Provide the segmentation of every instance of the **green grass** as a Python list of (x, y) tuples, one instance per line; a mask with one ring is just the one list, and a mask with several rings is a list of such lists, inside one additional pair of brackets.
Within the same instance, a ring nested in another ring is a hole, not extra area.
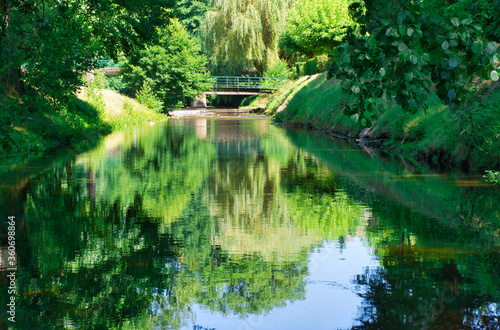
[(96, 145), (104, 135), (122, 128), (147, 122), (158, 122), (167, 119), (167, 115), (156, 113), (132, 99), (111, 91), (104, 91), (88, 99), (81, 93), (78, 98), (72, 98), (66, 106), (60, 106), (58, 110), (42, 104), (41, 103), (37, 111), (31, 111), (16, 102), (4, 103), (5, 111), (0, 114), (0, 121), (10, 122), (12, 125), (0, 125), (0, 157), (14, 160), (38, 156), (55, 149), (68, 148), (76, 150), (86, 150)]
[(300, 79), (295, 81), (290, 81), (284, 86), (280, 89), (278, 93), (276, 93), (269, 97), (268, 102), (265, 108), (266, 114), (271, 115), (281, 111), (280, 106), (287, 103), (292, 98), (296, 95), (296, 93), (309, 83), (312, 79), (309, 77), (304, 77)]
[(262, 110), (263, 110), (268, 101), (269, 96), (267, 95), (251, 95), (253, 96), (246, 97), (242, 102), (239, 107), (241, 109)]
[(0, 131), (0, 156), (9, 156), (9, 158), (20, 158), (39, 155), (46, 151), (64, 147), (70, 147), (74, 149), (84, 149), (96, 144), (101, 136), (111, 132), (112, 128), (100, 118), (98, 111), (89, 104), (74, 98), (64, 107), (57, 111), (41, 104), (39, 110), (34, 112), (19, 106), (10, 106), (9, 120), (12, 125), (5, 125)]
[[(429, 95), (426, 107), (413, 114), (403, 111), (400, 106), (389, 100), (381, 100), (377, 106), (379, 119), (370, 129), (364, 129), (357, 121), (342, 114), (341, 107), (341, 99), (348, 103), (350, 98), (343, 95), (339, 81), (333, 79), (327, 80), (326, 75), (322, 74), (301, 82), (292, 82), (277, 95), (270, 99), (267, 107), (274, 116), (275, 121), (310, 127), (353, 138), (361, 138), (402, 154), (408, 154), (430, 162), (438, 166), (449, 166), (467, 168), (477, 171), (500, 168), (500, 87), (492, 91), (481, 101), (452, 113), (434, 94)], [(277, 104), (287, 104), (283, 111), (277, 111)]]
[(149, 110), (147, 107), (126, 102), (123, 107), (123, 111), (118, 115), (112, 115), (105, 113), (103, 117), (104, 122), (109, 123), (113, 128), (115, 130), (130, 126), (141, 124), (147, 122), (157, 122), (162, 121), (167, 119), (166, 115)]

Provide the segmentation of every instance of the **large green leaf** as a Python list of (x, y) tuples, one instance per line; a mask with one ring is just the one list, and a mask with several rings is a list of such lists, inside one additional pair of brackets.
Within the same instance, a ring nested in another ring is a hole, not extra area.
[(495, 70), (494, 70), (490, 72), (490, 76), (491, 80), (496, 81), (500, 80), (499, 79), (499, 75), (497, 71)]

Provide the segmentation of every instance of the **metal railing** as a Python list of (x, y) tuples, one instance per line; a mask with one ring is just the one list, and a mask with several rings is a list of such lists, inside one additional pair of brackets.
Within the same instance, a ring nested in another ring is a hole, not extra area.
[(257, 90), (264, 91), (270, 91), (279, 89), (288, 79), (271, 78), (259, 77), (247, 77), (225, 76), (214, 76), (215, 80), (214, 87), (214, 91), (253, 91)]

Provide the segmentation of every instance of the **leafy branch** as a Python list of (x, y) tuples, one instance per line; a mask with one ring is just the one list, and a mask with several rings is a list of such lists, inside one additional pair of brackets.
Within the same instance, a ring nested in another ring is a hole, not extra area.
[(433, 13), (426, 12), (419, 4), (397, 3), (387, 7), (377, 0), (366, 0), (366, 11), (362, 11), (360, 6), (351, 5), (351, 14), (360, 26), (359, 30), (351, 29), (347, 34), (343, 44), (337, 48), (330, 71), (330, 75), (342, 80), (343, 92), (355, 96), (355, 102), (344, 106), (344, 114), (349, 115), (359, 114), (358, 118), (364, 126), (370, 126), (377, 117), (375, 104), (381, 97), (390, 97), (407, 111), (414, 113), (425, 106), (426, 98), (431, 91), (435, 91), (439, 98), (454, 111), (474, 93), (474, 82), (480, 79), (499, 80), (499, 75), (496, 69), (499, 62), (498, 55), (498, 43), (482, 38), (482, 27), (473, 23), (472, 16), (445, 18)]

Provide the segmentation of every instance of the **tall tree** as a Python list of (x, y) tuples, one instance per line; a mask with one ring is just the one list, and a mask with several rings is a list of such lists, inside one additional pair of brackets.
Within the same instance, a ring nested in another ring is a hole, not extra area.
[(129, 80), (136, 91), (145, 84), (149, 85), (162, 101), (166, 108), (170, 108), (184, 105), (188, 99), (192, 99), (209, 89), (213, 84), (209, 73), (206, 69), (206, 58), (201, 54), (198, 46), (178, 20), (174, 19), (168, 24), (166, 28), (158, 29), (158, 42), (147, 46), (138, 52), (131, 61), (129, 72), (125, 74), (125, 79)]
[(294, 0), (213, 0), (213, 6), (215, 10), (207, 12), (206, 19), (202, 26), (202, 38), (205, 52), (208, 57), (211, 71), (216, 74), (241, 74), (247, 72), (261, 73), (278, 59), (278, 39), (284, 28), (286, 14)]
[(115, 58), (120, 52), (131, 53), (139, 44), (154, 37), (154, 28), (165, 23), (170, 13), (164, 10), (173, 6), (173, 0), (133, 0), (84, 0), (62, 1), (51, 0), (37, 1), (31, 0), (23, 1), (0, 0), (0, 102), (21, 103), (26, 107), (38, 108), (40, 101), (48, 101), (54, 106), (65, 102), (81, 82), (77, 71), (85, 71), (92, 68), (94, 64), (91, 59), (105, 55)]
[(199, 38), (199, 29), (203, 21), (204, 21), (206, 12), (211, 9), (210, 4), (210, 0), (180, 0), (173, 9), (175, 15), (193, 38)]

